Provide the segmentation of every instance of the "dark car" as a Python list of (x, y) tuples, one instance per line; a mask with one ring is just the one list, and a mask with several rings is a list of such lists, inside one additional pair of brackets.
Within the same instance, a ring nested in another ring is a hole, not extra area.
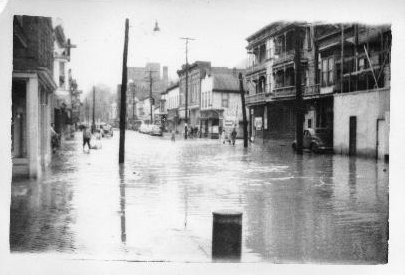
[[(303, 138), (303, 147), (304, 149), (308, 149), (314, 152), (329, 152), (333, 151), (332, 142), (332, 134), (330, 130), (330, 129), (321, 128), (315, 129), (310, 128), (305, 130), (304, 129)], [(292, 146), (292, 147), (295, 151), (297, 146), (297, 142), (295, 139)]]

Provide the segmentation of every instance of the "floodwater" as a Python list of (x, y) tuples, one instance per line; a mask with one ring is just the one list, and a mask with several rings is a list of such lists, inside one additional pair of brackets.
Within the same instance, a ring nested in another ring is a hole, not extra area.
[(10, 251), (21, 253), (56, 253), (68, 257), (139, 261), (211, 262), (212, 211), (225, 209), (243, 212), (242, 231), (242, 262), (301, 263), (353, 263), (366, 264), (387, 263), (388, 249), (388, 164), (370, 159), (353, 158), (337, 155), (293, 154), (290, 145), (277, 142), (253, 145), (244, 150), (241, 139), (233, 146), (206, 139), (184, 140), (180, 137), (173, 143), (169, 138), (154, 137), (126, 131), (126, 165), (118, 166), (118, 132), (111, 138), (102, 140), (102, 149), (84, 153), (81, 147), (81, 134), (77, 132), (75, 141), (67, 141), (57, 154), (41, 180), (15, 180), (12, 185), (10, 232)]

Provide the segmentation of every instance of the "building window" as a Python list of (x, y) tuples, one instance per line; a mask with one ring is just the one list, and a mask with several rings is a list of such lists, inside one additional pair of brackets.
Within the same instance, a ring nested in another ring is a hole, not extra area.
[(322, 86), (329, 86), (334, 84), (334, 72), (333, 68), (334, 62), (333, 57), (331, 57), (322, 60)]
[(308, 119), (308, 128), (312, 128), (312, 119)]
[(259, 53), (259, 63), (265, 62), (264, 61), (266, 58), (266, 46), (267, 45), (263, 44), (260, 46)]
[(225, 108), (228, 108), (229, 102), (229, 94), (227, 93), (223, 93), (221, 94), (222, 96), (221, 106)]
[(359, 60), (359, 64), (358, 67), (359, 65), (359, 70), (364, 70), (365, 68), (365, 59), (364, 58), (360, 58)]

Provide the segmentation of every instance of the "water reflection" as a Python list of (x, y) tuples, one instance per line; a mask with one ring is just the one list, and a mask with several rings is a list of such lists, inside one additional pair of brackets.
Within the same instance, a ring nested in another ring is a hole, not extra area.
[(356, 165), (356, 158), (354, 157), (350, 157), (349, 160), (348, 164), (349, 166), (349, 180), (348, 182), (349, 188), (350, 202), (353, 204), (351, 205), (355, 205), (356, 201), (356, 180), (357, 176)]
[(120, 188), (120, 206), (121, 226), (121, 240), (125, 245), (126, 239), (126, 222), (125, 217), (126, 219), (125, 212), (126, 203), (125, 190), (125, 168), (124, 164), (120, 164), (122, 165), (119, 165), (119, 176), (120, 180), (119, 184)]
[(118, 167), (117, 136), (109, 140), (103, 140), (103, 149), (86, 154), (81, 153), (79, 141), (70, 143), (55, 161), (45, 179), (38, 183), (13, 182), (10, 231), (10, 245), (12, 251), (60, 251), (99, 256), (105, 258), (140, 260), (205, 261), (211, 260), (212, 211), (226, 209), (243, 212), (242, 227), (242, 261), (350, 263), (381, 263), (386, 261), (388, 232), (388, 170), (386, 163), (338, 156), (308, 154), (294, 155), (290, 148), (273, 142), (263, 145), (252, 144), (245, 150), (241, 140), (238, 146), (223, 145), (214, 140), (177, 140), (175, 144), (166, 139), (127, 132), (126, 164)]

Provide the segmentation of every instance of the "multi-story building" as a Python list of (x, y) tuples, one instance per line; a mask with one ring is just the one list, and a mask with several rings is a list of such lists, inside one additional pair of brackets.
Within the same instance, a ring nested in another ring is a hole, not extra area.
[(303, 127), (316, 129), (323, 132), (334, 148), (334, 152), (383, 157), (388, 156), (390, 57), (391, 34), (389, 26), (377, 26), (317, 24), (275, 22), (261, 29), (247, 38), (248, 43), (247, 50), (251, 55), (246, 77), (249, 94), (246, 98), (250, 116), (250, 132), (252, 136), (263, 138), (280, 138), (291, 140), (295, 137), (296, 117), (295, 48), (298, 42), (300, 60), (302, 93), (305, 117)]
[(318, 48), (320, 94), (333, 93), (333, 144), (335, 152), (353, 155), (360, 155), (387, 159), (389, 154), (388, 138), (389, 134), (390, 102), (390, 63), (391, 33), (390, 26), (370, 26), (355, 24), (329, 25), (318, 25), (315, 29), (316, 41)]
[(206, 70), (211, 68), (211, 62), (197, 61), (192, 64), (182, 66), (182, 69), (177, 71), (179, 78), (180, 106), (179, 104), (179, 126), (183, 134), (185, 126), (186, 103), (185, 105), (186, 95), (186, 70), (188, 70), (188, 82), (187, 95), (188, 103), (187, 109), (188, 113), (187, 117), (188, 123), (188, 127), (199, 127), (200, 123), (200, 106), (201, 84), (201, 80), (205, 75)]
[(12, 85), (12, 125), (11, 129), (12, 145), (13, 176), (18, 176), (22, 175), (32, 177), (40, 177), (43, 168), (51, 161), (51, 135), (50, 131), (51, 121), (52, 95), (57, 86), (53, 79), (53, 31), (51, 18), (45, 17), (19, 16), (14, 16), (13, 27), (13, 62)]
[(241, 70), (222, 68), (213, 68), (207, 71), (204, 77), (201, 81), (200, 126), (201, 132), (203, 137), (217, 138), (220, 133), (224, 130), (229, 133), (235, 128), (237, 131), (239, 136), (243, 136), (242, 113), (241, 98), (238, 75)]
[(180, 103), (180, 97), (179, 84), (177, 81), (176, 83), (169, 86), (165, 92), (165, 103), (164, 109), (166, 110), (167, 114), (166, 127), (168, 131), (178, 133), (179, 131), (178, 124), (179, 126), (179, 113), (178, 111)]
[(71, 134), (73, 121), (72, 120), (72, 111), (73, 107), (72, 96), (73, 98), (72, 91), (70, 86), (72, 81), (71, 70), (69, 67), (70, 57), (70, 50), (72, 46), (69, 39), (66, 38), (63, 27), (60, 23), (55, 23), (54, 32), (54, 54), (53, 52), (54, 61), (53, 68), (54, 66), (53, 74), (54, 80), (57, 86), (53, 100), (54, 109), (53, 112), (53, 119), (55, 131), (60, 134), (62, 138), (69, 138)]
[(137, 117), (145, 123), (148, 124), (155, 124), (155, 108), (154, 106), (157, 99), (153, 95), (152, 98), (148, 95), (143, 98), (139, 99), (139, 103), (138, 101), (136, 105), (137, 111)]
[(294, 138), (296, 121), (295, 108), (296, 88), (295, 81), (295, 46), (296, 40), (299, 36), (302, 92), (306, 107), (306, 125), (311, 128), (316, 123), (312, 117), (316, 110), (314, 99), (318, 101), (322, 100), (319, 95), (319, 86), (314, 78), (316, 67), (313, 32), (313, 27), (306, 24), (300, 23), (275, 22), (261, 29), (247, 38), (248, 44), (247, 49), (250, 56), (250, 61), (246, 74), (247, 86), (249, 94), (246, 98), (246, 103), (249, 108), (250, 120), (250, 134), (258, 138), (279, 138), (290, 139)]

